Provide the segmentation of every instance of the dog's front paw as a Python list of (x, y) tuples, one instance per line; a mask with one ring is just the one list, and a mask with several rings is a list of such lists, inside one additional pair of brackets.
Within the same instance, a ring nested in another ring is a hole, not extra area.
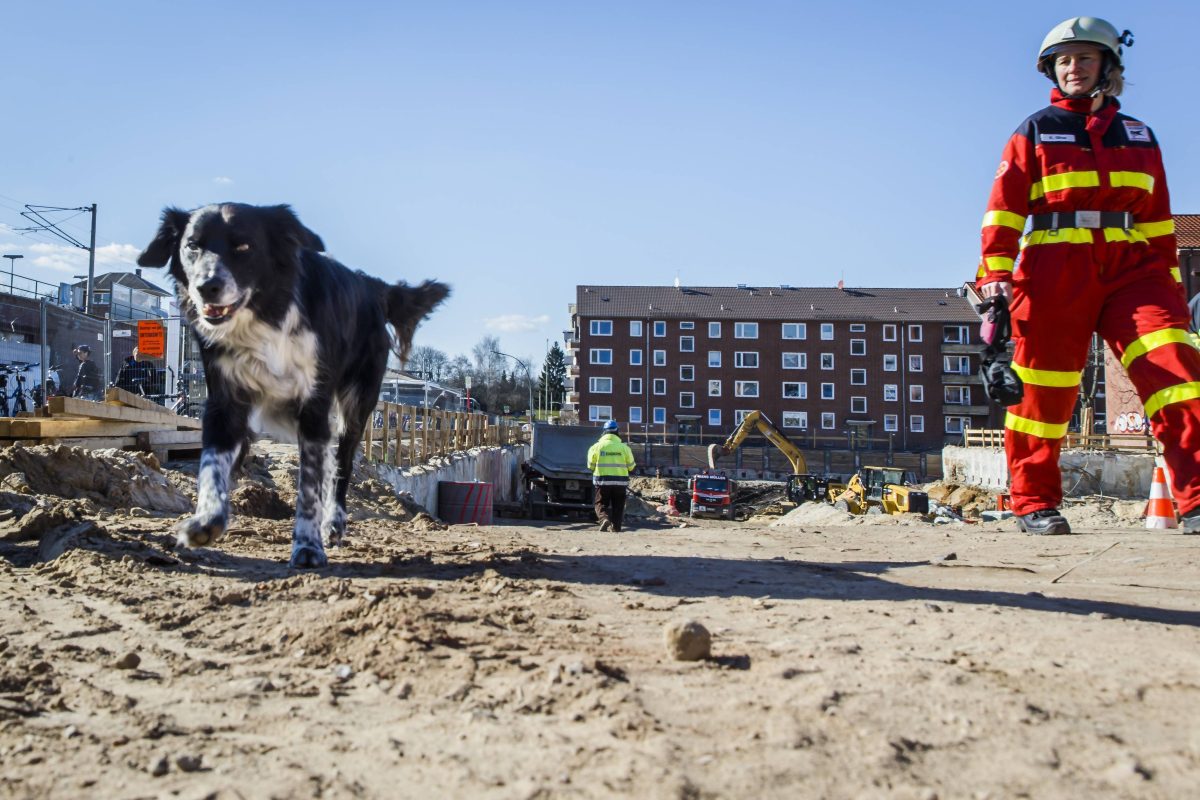
[(313, 569), (327, 566), (328, 560), (322, 548), (309, 544), (296, 543), (293, 547), (291, 558), (289, 562), (289, 567), (295, 569)]
[(200, 547), (213, 545), (222, 537), (226, 530), (227, 520), (223, 517), (209, 518), (191, 517), (180, 524), (176, 529), (177, 541), (181, 546), (194, 547)]
[(346, 513), (343, 509), (339, 508), (334, 512), (332, 519), (327, 522), (322, 536), (323, 542), (326, 547), (339, 547), (343, 546), (345, 539), (345, 531), (347, 523), (347, 517)]

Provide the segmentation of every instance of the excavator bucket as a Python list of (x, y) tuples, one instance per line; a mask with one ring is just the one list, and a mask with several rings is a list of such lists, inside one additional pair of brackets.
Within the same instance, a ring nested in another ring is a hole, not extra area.
[(716, 469), (716, 462), (722, 451), (721, 445), (715, 444), (710, 444), (707, 449), (707, 464), (710, 469)]

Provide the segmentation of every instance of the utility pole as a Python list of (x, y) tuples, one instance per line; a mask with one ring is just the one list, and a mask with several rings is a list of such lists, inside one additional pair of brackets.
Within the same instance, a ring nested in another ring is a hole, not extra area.
[(97, 216), (97, 204), (93, 203), (90, 208), (91, 212), (91, 224), (90, 245), (88, 249), (89, 256), (88, 275), (86, 288), (85, 309), (85, 313), (90, 314), (92, 310), (93, 302), (93, 289), (95, 260), (96, 238)]

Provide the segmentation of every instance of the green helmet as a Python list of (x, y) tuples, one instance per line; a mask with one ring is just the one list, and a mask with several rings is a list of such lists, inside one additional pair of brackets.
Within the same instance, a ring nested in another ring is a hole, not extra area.
[(1097, 45), (1101, 50), (1111, 54), (1111, 63), (1123, 68), (1122, 56), (1123, 52), (1122, 45), (1130, 47), (1133, 43), (1133, 36), (1129, 30), (1118, 33), (1116, 28), (1105, 20), (1093, 17), (1073, 17), (1058, 24), (1047, 34), (1039, 51), (1037, 69), (1055, 81), (1052, 64), (1053, 56), (1066, 45), (1085, 43)]

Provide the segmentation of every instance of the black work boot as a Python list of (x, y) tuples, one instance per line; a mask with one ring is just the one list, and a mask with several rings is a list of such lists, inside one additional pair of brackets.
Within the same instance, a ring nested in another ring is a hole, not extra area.
[(1184, 514), (1181, 518), (1181, 533), (1186, 534), (1200, 534), (1200, 507), (1197, 507)]
[(1037, 510), (1027, 514), (1017, 516), (1018, 523), (1021, 530), (1032, 535), (1053, 535), (1070, 534), (1071, 530), (1068, 522), (1057, 509), (1049, 508)]

